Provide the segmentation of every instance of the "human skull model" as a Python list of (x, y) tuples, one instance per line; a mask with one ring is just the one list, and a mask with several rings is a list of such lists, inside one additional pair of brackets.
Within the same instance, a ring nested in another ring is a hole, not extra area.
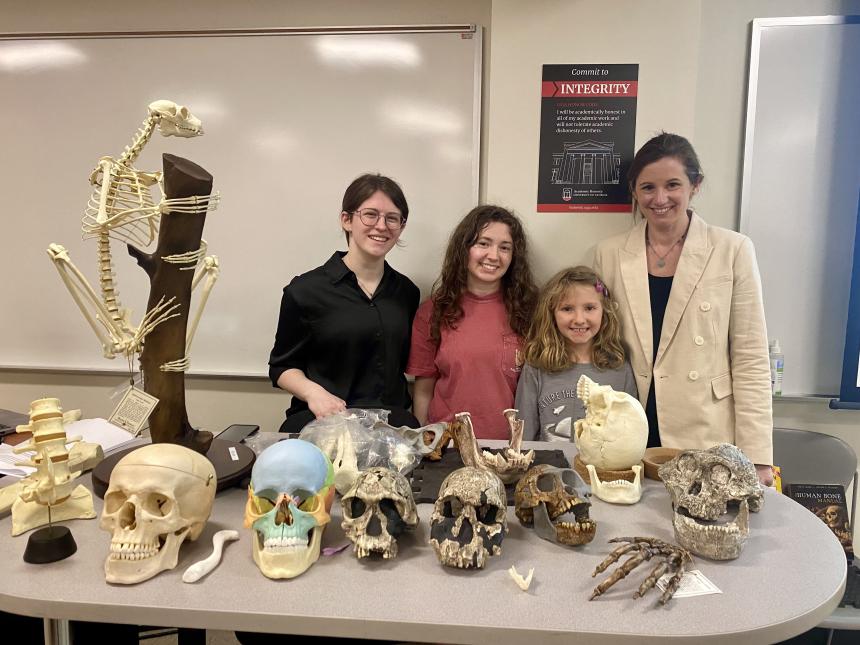
[(763, 505), (763, 489), (758, 479), (755, 467), (735, 445), (723, 443), (706, 450), (686, 450), (659, 467), (659, 474), (671, 496), (673, 507), (673, 522), (676, 538), (683, 547), (699, 555), (717, 560), (735, 559), (739, 556), (749, 535), (749, 511), (758, 512)]
[(374, 467), (360, 473), (352, 486), (341, 499), (343, 514), (342, 526), (347, 536), (354, 544), (354, 553), (359, 558), (364, 558), (375, 552), (387, 559), (396, 557), (398, 550), (397, 538), (406, 530), (415, 528), (419, 520), (416, 506), (410, 485), (404, 476), (398, 472), (382, 467)]
[(487, 470), (467, 466), (451, 472), (442, 483), (431, 517), (430, 543), (442, 565), (460, 568), (484, 568), (488, 557), (501, 553), (501, 544), (507, 531), (506, 496), (504, 485), (497, 475)]
[(545, 464), (540, 464), (533, 467), (520, 479), (515, 490), (515, 514), (524, 526), (534, 526), (536, 533), (544, 539), (562, 544), (576, 546), (586, 544), (592, 541), (596, 532), (596, 523), (589, 518), (588, 486), (575, 470), (558, 468)]
[(172, 569), (177, 565), (179, 549), (185, 539), (197, 540), (210, 515), (217, 484), (215, 469), (207, 458), (192, 450), (176, 444), (159, 443), (144, 446), (133, 451), (118, 461), (111, 474), (100, 521), (100, 528), (112, 533), (109, 556), (105, 562), (106, 580), (111, 583), (132, 584), (146, 580), (165, 570)]
[(329, 514), (335, 490), (332, 464), (321, 450), (307, 441), (292, 439), (276, 443), (263, 451), (254, 464), (245, 512), (244, 527), (253, 529), (252, 548), (253, 558), (263, 574), (270, 578), (293, 578), (304, 572), (319, 558), (323, 531), (330, 520)]
[(646, 415), (639, 401), (625, 392), (617, 392), (609, 386), (600, 386), (583, 374), (577, 384), (577, 395), (586, 407), (586, 417), (574, 422), (574, 438), (581, 460), (586, 464), (592, 464), (599, 470), (620, 470), (629, 469), (643, 459), (648, 437), (648, 424)]
[(157, 100), (148, 105), (149, 114), (161, 116), (158, 127), (163, 136), (176, 136), (186, 138), (198, 136), (203, 134), (201, 120), (196, 117), (185, 107), (168, 100)]

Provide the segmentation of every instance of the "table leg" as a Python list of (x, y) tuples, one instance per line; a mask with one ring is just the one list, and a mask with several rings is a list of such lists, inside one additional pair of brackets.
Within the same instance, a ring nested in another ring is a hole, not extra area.
[(69, 621), (64, 619), (60, 619), (44, 618), (44, 637), (45, 645), (71, 645), (72, 641), (70, 635)]

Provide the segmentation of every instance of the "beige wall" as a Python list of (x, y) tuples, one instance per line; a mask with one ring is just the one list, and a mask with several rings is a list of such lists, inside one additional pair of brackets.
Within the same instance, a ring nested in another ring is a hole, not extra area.
[[(115, 2), (107, 11), (103, 2), (34, 1), (1, 5), (0, 23), (7, 32), (149, 29), (238, 28), (371, 24), (478, 23), (485, 27), (482, 197), (514, 208), (523, 216), (534, 243), (537, 271), (541, 280), (561, 266), (590, 261), (595, 242), (628, 226), (630, 216), (618, 214), (536, 214), (540, 66), (545, 63), (639, 63), (640, 69), (637, 132), (637, 146), (663, 128), (689, 136), (700, 154), (707, 178), (696, 207), (712, 223), (733, 228), (737, 223), (749, 39), (749, 21), (756, 17), (860, 13), (860, 1), (821, 0), (495, 0), (414, 2), (393, 0), (302, 2), (275, 0), (237, 3), (231, 0), (150, 1), (143, 12), (134, 5)], [(256, 379), (187, 378), (189, 416), (194, 424), (214, 431), (233, 423), (257, 422), (269, 430), (278, 427), (288, 397)], [(113, 404), (107, 397), (122, 381), (117, 375), (54, 374), (0, 371), (0, 408), (25, 409), (31, 399), (49, 395), (61, 397), (67, 408), (82, 407), (88, 416), (107, 416)], [(775, 424), (817, 429), (845, 438), (860, 454), (860, 412), (830, 412), (824, 403), (778, 402), (775, 406)]]

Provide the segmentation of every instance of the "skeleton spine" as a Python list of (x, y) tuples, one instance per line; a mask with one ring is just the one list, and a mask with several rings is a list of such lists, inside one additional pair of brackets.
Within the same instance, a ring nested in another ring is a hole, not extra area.
[(127, 167), (134, 163), (145, 145), (147, 144), (151, 137), (155, 127), (161, 118), (159, 115), (150, 115), (143, 123), (141, 127), (136, 134), (130, 146), (126, 147), (122, 155), (118, 160), (119, 164)]
[(112, 320), (121, 325), (123, 319), (120, 311), (121, 307), (119, 300), (119, 294), (114, 281), (114, 274), (112, 268), (112, 260), (108, 232), (104, 230), (98, 234), (98, 252), (99, 278), (102, 297), (105, 306), (111, 316)]

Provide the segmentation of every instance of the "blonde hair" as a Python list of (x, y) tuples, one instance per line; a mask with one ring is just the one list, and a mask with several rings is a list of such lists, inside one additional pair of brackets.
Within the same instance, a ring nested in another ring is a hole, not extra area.
[(538, 303), (526, 339), (524, 354), (526, 362), (539, 369), (550, 372), (557, 372), (567, 368), (572, 364), (565, 341), (555, 322), (555, 311), (568, 289), (577, 284), (591, 286), (601, 295), (603, 311), (600, 329), (594, 338), (591, 350), (592, 364), (599, 369), (614, 369), (620, 367), (626, 358), (621, 340), (620, 325), (615, 309), (616, 305), (603, 281), (593, 270), (585, 266), (578, 266), (560, 271), (549, 280), (540, 292)]

